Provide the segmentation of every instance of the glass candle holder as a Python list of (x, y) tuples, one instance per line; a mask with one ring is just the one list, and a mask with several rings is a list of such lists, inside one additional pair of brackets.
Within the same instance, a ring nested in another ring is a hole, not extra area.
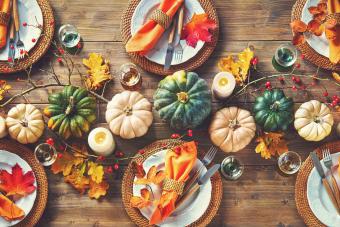
[(133, 91), (140, 90), (142, 86), (142, 78), (140, 73), (136, 65), (132, 63), (125, 63), (127, 64), (123, 64), (120, 68), (120, 82), (123, 88), (127, 90)]
[(234, 156), (229, 156), (223, 160), (221, 166), (221, 172), (224, 177), (228, 180), (235, 180), (239, 179), (242, 175), (244, 170), (244, 167), (242, 163)]
[(35, 149), (34, 153), (36, 160), (44, 166), (49, 166), (53, 164), (57, 158), (57, 152), (55, 148), (49, 144), (45, 143), (41, 143), (43, 144), (39, 144)]
[(278, 159), (278, 166), (281, 171), (285, 174), (290, 175), (294, 174), (298, 172), (300, 168), (302, 163), (300, 155), (297, 153), (292, 151), (288, 151), (280, 155)]
[(295, 63), (296, 62), (298, 53), (296, 47), (291, 44), (287, 44), (280, 45), (276, 50), (272, 60), (272, 64), (275, 69), (280, 72), (284, 72), (292, 70), (292, 68)]
[(66, 25), (63, 25), (59, 28), (58, 37), (61, 44), (67, 48), (73, 48), (77, 46), (80, 41), (80, 35), (76, 27), (72, 25), (68, 24), (64, 24)]

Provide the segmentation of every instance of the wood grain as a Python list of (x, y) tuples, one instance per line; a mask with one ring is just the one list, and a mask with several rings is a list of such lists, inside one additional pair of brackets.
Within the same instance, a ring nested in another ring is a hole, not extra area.
[[(296, 209), (294, 198), (295, 177), (286, 177), (281, 175), (277, 168), (275, 159), (265, 160), (254, 152), (256, 144), (254, 140), (249, 146), (235, 154), (245, 165), (244, 175), (237, 182), (227, 181), (223, 182), (224, 191), (223, 200), (219, 211), (210, 226), (222, 226), (235, 227), (244, 226), (259, 227), (274, 226), (278, 227), (291, 226), (305, 226)], [(197, 72), (211, 85), (213, 77), (218, 71), (217, 64), (219, 58), (228, 54), (239, 52), (249, 45), (254, 46), (256, 54), (260, 60), (258, 69), (268, 75), (275, 72), (271, 64), (271, 59), (276, 48), (281, 44), (291, 39), (291, 32), (289, 26), (291, 10), (294, 0), (214, 0), (220, 20), (220, 28), (221, 32), (217, 48), (211, 57)], [(129, 61), (120, 38), (120, 18), (128, 4), (128, 0), (50, 0), (54, 10), (57, 25), (69, 23), (78, 27), (84, 42), (84, 47), (80, 54), (74, 58), (81, 71), (84, 75), (87, 71), (82, 65), (82, 59), (92, 52), (100, 53), (111, 62), (111, 71), (116, 77), (105, 94), (109, 99), (115, 94), (123, 90), (118, 79), (118, 70), (121, 65)], [(125, 165), (110, 179), (110, 190), (107, 196), (99, 201), (90, 199), (85, 195), (81, 195), (69, 185), (65, 183), (60, 175), (53, 175), (47, 167), (50, 188), (49, 193), (48, 205), (44, 215), (40, 222), (39, 227), (52, 226), (62, 227), (67, 226), (117, 226), (121, 227), (134, 226), (126, 214), (121, 201), (121, 179)], [(143, 137), (129, 141), (116, 137), (118, 148), (127, 155), (132, 155), (139, 149), (158, 139), (168, 138), (173, 132), (166, 123), (162, 122), (157, 113), (154, 111), (154, 123), (147, 134)], [(296, 151), (305, 159), (311, 151), (323, 143), (337, 139), (334, 130), (332, 134), (321, 143), (307, 142), (299, 137), (295, 130), (291, 129), (286, 134), (290, 150)], [(329, 93), (340, 95), (339, 87), (331, 81), (326, 81), (312, 88), (310, 96), (304, 97), (301, 92), (286, 91), (286, 95), (294, 97), (296, 110), (303, 101), (316, 97), (321, 97), (326, 87)], [(162, 77), (142, 71), (143, 81), (142, 92), (151, 102), (154, 91)], [(42, 83), (48, 82), (50, 75), (38, 69), (48, 70), (52, 54), (50, 53), (37, 63), (33, 73), (33, 79)], [(0, 75), (0, 79), (6, 79), (13, 87), (9, 94), (16, 94), (30, 85), (20, 79), (25, 79), (23, 72), (11, 75)], [(207, 131), (210, 118), (194, 132), (200, 151), (207, 151), (211, 145)], [(48, 93), (59, 91), (56, 87), (33, 92), (25, 97), (42, 110), (46, 105)], [(226, 104), (213, 100), (213, 113), (225, 106), (236, 105), (251, 110), (255, 98), (250, 95), (247, 99), (240, 97)], [(303, 62), (301, 67), (298, 71), (305, 74), (313, 75), (317, 68), (307, 62)], [(104, 122), (105, 103), (98, 104), (99, 123)], [(66, 75), (65, 67), (61, 64), (55, 63), (56, 72), (61, 75)], [(215, 161), (220, 163), (228, 154), (218, 152)], [(334, 112), (335, 122), (340, 122), (340, 112)], [(330, 72), (321, 71), (321, 77), (330, 78)], [(80, 84), (79, 77), (75, 74), (72, 80), (75, 84)], [(279, 86), (277, 79), (271, 79), (272, 86)], [(25, 102), (25, 99), (17, 99), (15, 103)], [(252, 77), (260, 77), (259, 73), (252, 73)], [(304, 83), (310, 83), (310, 79), (303, 79)], [(62, 80), (66, 81), (66, 76), (62, 76)]]

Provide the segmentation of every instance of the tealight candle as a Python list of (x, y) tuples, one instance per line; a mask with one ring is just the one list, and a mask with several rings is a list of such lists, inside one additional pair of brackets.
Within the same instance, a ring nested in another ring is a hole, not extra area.
[(98, 127), (98, 128), (93, 129), (90, 133), (88, 137), (88, 143), (90, 147), (94, 152), (95, 154), (103, 156), (108, 156), (112, 154), (114, 150), (116, 145), (113, 137), (111, 133), (108, 129), (102, 127)]
[(215, 97), (220, 99), (224, 99), (230, 96), (235, 88), (236, 84), (236, 81), (234, 77), (231, 73), (227, 72), (219, 72), (214, 78), (212, 85), (212, 91)]

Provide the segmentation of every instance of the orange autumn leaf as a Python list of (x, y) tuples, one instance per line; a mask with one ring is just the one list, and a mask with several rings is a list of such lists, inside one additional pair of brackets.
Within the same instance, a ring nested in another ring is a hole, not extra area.
[(309, 13), (313, 15), (320, 13), (320, 12), (317, 6), (312, 6), (308, 8)]
[(140, 192), (141, 196), (132, 196), (130, 200), (130, 206), (136, 208), (141, 209), (151, 205), (152, 203), (150, 199), (151, 195), (150, 191), (146, 188), (142, 188)]
[(109, 187), (109, 184), (105, 181), (100, 182), (102, 183), (97, 183), (94, 181), (90, 180), (90, 188), (88, 192), (88, 194), (90, 198), (98, 199), (102, 196), (105, 196)]
[(268, 159), (272, 157), (270, 156), (280, 155), (288, 151), (287, 143), (286, 142), (283, 138), (284, 133), (277, 133), (271, 132), (269, 133), (265, 133), (261, 136), (258, 137), (256, 141), (258, 142), (258, 144), (255, 149), (256, 153), (260, 153), (262, 158)]
[(146, 178), (139, 178), (133, 183), (136, 184), (148, 184), (152, 183), (158, 185), (162, 183), (165, 177), (165, 172), (163, 171), (157, 171), (157, 167), (156, 166), (152, 166), (149, 170), (146, 176)]
[(319, 22), (319, 23), (323, 23), (326, 18), (327, 14), (325, 13), (320, 13), (318, 14), (317, 14), (313, 16), (313, 20), (315, 20)]
[(34, 175), (32, 171), (27, 171), (24, 175), (22, 168), (17, 164), (15, 164), (12, 168), (11, 174), (5, 170), (0, 170), (0, 190), (7, 194), (5, 195), (8, 196), (14, 196), (15, 198), (19, 198), (24, 197), (32, 193), (36, 190), (36, 186), (34, 186), (35, 179)]
[(308, 24), (307, 27), (308, 31), (309, 31), (315, 35), (317, 36), (321, 36), (324, 30), (324, 26), (325, 25), (321, 24), (315, 20), (311, 20)]
[(318, 3), (317, 8), (320, 14), (321, 13), (327, 14), (327, 3), (323, 2), (319, 2), (321, 3)]
[(298, 45), (301, 44), (305, 42), (305, 38), (303, 34), (304, 33), (297, 33), (295, 34), (294, 35), (292, 40), (292, 44), (294, 45)]
[(339, 83), (340, 83), (340, 75), (336, 72), (332, 72), (332, 75), (335, 80)]
[(293, 32), (293, 33), (297, 33), (299, 32), (303, 33), (303, 32), (307, 31), (307, 26), (303, 21), (299, 20), (295, 20), (291, 22), (290, 25)]
[(90, 182), (89, 178), (85, 177), (83, 168), (81, 169), (74, 169), (71, 174), (65, 177), (65, 182), (69, 183), (77, 190), (78, 190), (82, 195), (85, 191), (89, 186), (89, 182)]
[(84, 159), (80, 157), (76, 157), (66, 151), (62, 153), (63, 154), (59, 157), (57, 157), (57, 159), (53, 164), (51, 168), (52, 172), (55, 174), (62, 172), (64, 176), (66, 176), (70, 174), (73, 167), (83, 163)]
[(202, 14), (194, 14), (190, 22), (184, 26), (182, 34), (182, 38), (185, 39), (188, 45), (195, 48), (197, 44), (198, 41), (200, 40), (204, 42), (211, 42), (212, 40), (212, 35), (211, 31), (215, 30), (217, 27), (217, 25), (215, 21), (209, 18), (208, 14), (204, 13)]
[(15, 204), (5, 196), (1, 194), (0, 195), (0, 217), (4, 218), (7, 221), (11, 221), (23, 219), (25, 215), (24, 211)]

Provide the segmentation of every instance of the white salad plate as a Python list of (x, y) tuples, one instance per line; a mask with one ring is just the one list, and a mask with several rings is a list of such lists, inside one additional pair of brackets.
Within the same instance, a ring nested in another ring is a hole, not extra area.
[[(327, 226), (332, 227), (340, 227), (340, 215), (338, 215), (336, 210), (332, 204), (322, 183), (321, 177), (319, 175), (315, 167), (314, 167), (311, 172), (308, 178), (307, 185), (307, 196), (309, 205), (311, 209), (314, 214), (321, 222)], [(339, 187), (340, 183), (340, 178), (338, 173), (337, 175), (337, 170), (338, 166), (333, 166), (333, 172)], [(332, 160), (334, 164), (339, 162), (340, 153), (336, 153), (332, 155)], [(330, 171), (324, 166), (323, 160), (321, 161), (322, 166), (329, 179), (330, 175)]]
[[(308, 33), (309, 34), (305, 34), (305, 37), (307, 42), (315, 51), (321, 55), (326, 57), (329, 58), (329, 42), (326, 37), (324, 31), (321, 36), (316, 36), (312, 34)], [(307, 24), (313, 19), (313, 15), (308, 11), (308, 8), (312, 6), (316, 6), (319, 2), (319, 0), (307, 0), (306, 3), (303, 8), (301, 16), (301, 20), (305, 23)]]
[[(159, 7), (161, 0), (152, 0), (154, 1), (146, 0), (141, 0), (135, 10), (131, 20), (131, 35), (135, 34), (146, 22), (153, 11)], [(156, 45), (153, 50), (149, 51), (145, 56), (148, 60), (164, 66), (165, 60), (166, 52), (168, 45), (168, 40), (170, 29), (166, 30)], [(204, 45), (204, 41), (198, 41), (198, 42), (195, 48), (191, 47), (187, 45), (185, 40), (181, 40), (180, 42), (183, 48), (183, 56), (181, 61), (177, 61), (173, 58), (171, 65), (178, 65), (184, 63), (192, 58), (201, 50)], [(185, 0), (185, 8), (184, 25), (188, 23), (191, 19), (194, 14), (201, 14), (205, 12), (200, 3), (196, 0)]]
[[(20, 26), (20, 37), (24, 44), (26, 52), (29, 52), (36, 44), (42, 32), (38, 25), (43, 25), (43, 17), (41, 9), (38, 4), (36, 0), (18, 0), (18, 6)], [(7, 38), (7, 45), (0, 52), (0, 61), (8, 61), (9, 43), (9, 38)], [(20, 57), (20, 53), (16, 48), (15, 55), (15, 59), (18, 59)], [(23, 23), (26, 23), (31, 26), (23, 26)], [(18, 38), (16, 33), (16, 38), (15, 43)], [(31, 41), (35, 38), (35, 42)], [(8, 30), (9, 32), (9, 27)]]
[[(173, 227), (186, 226), (196, 221), (204, 214), (208, 207), (210, 203), (211, 198), (212, 186), (210, 179), (206, 184), (201, 187), (197, 193), (192, 196), (186, 201), (165, 220), (157, 226), (168, 227)], [(143, 167), (146, 173), (154, 165), (158, 167), (158, 170), (165, 170), (164, 162), (166, 155), (167, 150), (163, 150), (147, 158), (143, 164)], [(150, 221), (150, 219), (156, 206), (152, 205), (145, 208), (140, 209), (141, 214)], [(154, 195), (154, 199), (159, 199), (161, 195), (161, 189), (158, 185), (150, 184)], [(146, 187), (144, 185), (137, 185), (133, 184), (133, 196), (140, 196), (140, 190)], [(194, 170), (199, 168), (203, 165), (201, 161), (197, 159)], [(207, 170), (204, 166), (201, 175), (206, 174)], [(135, 177), (134, 181), (137, 179)]]
[[(0, 170), (5, 170), (9, 172), (10, 174), (12, 167), (16, 164), (18, 164), (23, 170), (24, 175), (27, 171), (32, 171), (32, 170), (28, 163), (17, 155), (7, 151), (1, 150), (0, 151)], [(37, 195), (37, 191), (35, 189), (35, 191), (27, 196), (22, 198), (15, 202), (15, 204), (25, 212), (25, 216), (27, 216), (33, 207)], [(0, 226), (12, 226), (17, 224), (22, 220), (18, 220), (10, 222), (9, 222), (4, 219), (0, 217)], [(35, 179), (34, 186), (38, 187), (37, 186), (37, 183)]]

